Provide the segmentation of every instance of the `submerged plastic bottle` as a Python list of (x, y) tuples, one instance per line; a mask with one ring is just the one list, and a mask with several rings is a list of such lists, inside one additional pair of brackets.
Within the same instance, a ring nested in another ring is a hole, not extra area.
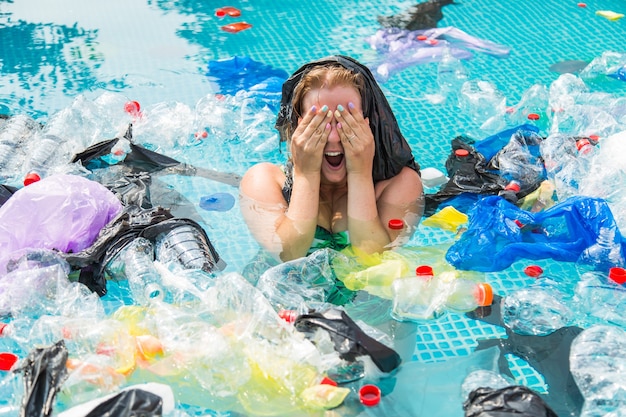
[(139, 304), (144, 304), (153, 299), (163, 299), (164, 295), (163, 289), (161, 283), (160, 275), (156, 269), (154, 263), (154, 251), (152, 242), (145, 238), (139, 237), (134, 240), (125, 248), (121, 258), (124, 262), (124, 270), (133, 297)]
[(543, 275), (529, 286), (513, 292), (503, 298), (501, 311), (503, 323), (515, 333), (523, 335), (534, 335), (543, 336), (548, 335), (561, 328), (571, 324), (575, 315), (570, 306), (573, 295), (573, 291), (564, 283)]
[(621, 240), (616, 234), (616, 227), (600, 227), (596, 242), (584, 250), (581, 254), (577, 262), (577, 266), (581, 274), (586, 269), (590, 269), (607, 273), (613, 267), (622, 267), (626, 266), (626, 260), (622, 249)]
[(445, 95), (459, 92), (464, 82), (468, 80), (468, 72), (459, 59), (455, 57), (449, 47), (445, 47), (442, 52), (442, 56), (437, 68), (437, 82), (441, 92)]
[(615, 267), (610, 269), (608, 274), (595, 271), (584, 273), (576, 286), (575, 295), (578, 305), (580, 305), (586, 324), (613, 324), (626, 328), (626, 316), (624, 313), (626, 306), (626, 270), (622, 268)]
[(618, 327), (606, 325), (596, 325), (584, 330), (573, 340), (570, 350), (570, 369), (575, 382), (585, 400), (580, 415), (582, 417), (623, 416), (626, 409), (626, 391), (623, 386), (626, 379), (626, 332)]

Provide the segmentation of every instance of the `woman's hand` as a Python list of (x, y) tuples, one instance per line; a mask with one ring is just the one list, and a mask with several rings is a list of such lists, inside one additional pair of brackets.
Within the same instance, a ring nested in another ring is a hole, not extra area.
[(319, 111), (314, 105), (299, 121), (298, 125), (292, 136), (291, 145), (291, 151), (294, 168), (294, 171), (304, 175), (311, 174), (319, 174), (324, 156), (324, 149), (328, 139), (331, 129), (331, 122), (333, 114), (325, 104)]
[(348, 174), (362, 174), (371, 177), (372, 173), (375, 150), (375, 144), (373, 134), (370, 127), (368, 118), (364, 118), (361, 111), (354, 106), (353, 103), (348, 103), (347, 109), (340, 105), (334, 113), (335, 118), (337, 121), (337, 129), (344, 149), (344, 153), (346, 160), (346, 167)]

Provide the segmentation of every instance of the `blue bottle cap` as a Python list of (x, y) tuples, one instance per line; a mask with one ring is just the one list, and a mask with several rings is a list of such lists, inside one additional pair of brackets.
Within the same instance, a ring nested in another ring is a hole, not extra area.
[(203, 209), (209, 211), (227, 211), (231, 209), (235, 203), (235, 197), (228, 193), (216, 193), (210, 195), (201, 197), (199, 205)]

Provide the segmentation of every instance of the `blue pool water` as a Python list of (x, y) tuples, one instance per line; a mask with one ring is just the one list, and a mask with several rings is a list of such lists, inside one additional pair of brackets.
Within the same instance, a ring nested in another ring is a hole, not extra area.
[[(0, 114), (28, 114), (43, 122), (53, 114), (74, 104), (78, 95), (95, 102), (108, 92), (141, 103), (147, 119), (136, 124), (137, 135), (144, 144), (185, 162), (202, 167), (241, 175), (253, 164), (262, 160), (283, 161), (286, 154), (279, 152), (271, 110), (258, 108), (256, 120), (242, 110), (242, 103), (210, 102), (220, 86), (206, 75), (209, 62), (243, 56), (290, 73), (307, 61), (332, 54), (348, 54), (370, 65), (381, 57), (365, 40), (380, 28), (376, 16), (396, 14), (415, 3), (410, 1), (368, 0), (353, 3), (341, 0), (315, 2), (285, 1), (238, 1), (228, 4), (241, 10), (240, 18), (215, 17), (215, 9), (227, 5), (218, 2), (117, 0), (96, 3), (73, 0), (0, 2)], [(611, 21), (595, 14), (599, 9), (626, 13), (625, 3), (606, 0), (591, 0), (582, 8), (574, 1), (525, 0), (511, 1), (468, 0), (444, 7), (439, 27), (453, 26), (469, 34), (510, 48), (510, 57), (499, 58), (475, 51), (473, 59), (463, 62), (472, 79), (492, 82), (506, 98), (507, 107), (518, 103), (526, 90), (535, 84), (549, 85), (560, 75), (549, 68), (554, 64), (568, 60), (591, 61), (608, 51), (625, 53), (626, 19)], [(381, 84), (421, 167), (433, 167), (443, 170), (453, 137), (464, 134), (480, 139), (488, 135), (453, 99), (437, 104), (430, 98), (438, 92), (436, 62), (407, 67)], [(161, 179), (164, 184), (185, 196), (202, 218), (211, 240), (228, 264), (226, 272), (240, 272), (258, 250), (237, 210), (208, 212), (200, 207), (201, 198), (219, 192), (238, 194), (232, 187), (203, 178), (170, 176)], [(480, 341), (507, 338), (504, 328), (450, 313), (439, 320), (418, 326), (413, 360), (418, 363), (437, 363), (470, 356)], [(505, 271), (487, 274), (486, 279), (501, 296), (532, 281), (522, 272), (528, 261), (518, 261)], [(506, 359), (516, 379), (541, 393), (550, 392), (540, 372), (511, 353)], [(415, 245), (450, 244), (456, 236), (438, 228), (421, 226), (410, 243)], [(535, 262), (556, 276), (576, 275), (573, 265), (546, 260)], [(193, 145), (193, 133), (208, 120), (215, 121), (212, 140)], [(235, 34), (219, 30), (222, 25), (242, 20), (252, 24), (251, 28)], [(614, 81), (598, 85), (598, 89), (624, 96), (626, 83)], [(101, 131), (91, 142), (117, 136), (120, 131)], [(116, 100), (111, 99), (110, 113), (118, 111)], [(212, 108), (226, 113), (206, 115)]]

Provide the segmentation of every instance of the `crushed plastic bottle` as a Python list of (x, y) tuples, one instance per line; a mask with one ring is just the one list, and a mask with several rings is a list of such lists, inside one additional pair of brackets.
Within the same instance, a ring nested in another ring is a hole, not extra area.
[(626, 309), (626, 286), (623, 285), (626, 281), (626, 270), (616, 267), (610, 269), (608, 274), (595, 271), (584, 273), (576, 286), (575, 293), (575, 299), (577, 304), (581, 306), (581, 315), (580, 320), (585, 320), (585, 325), (594, 324), (611, 324), (620, 326), (626, 330), (626, 317), (623, 310)]
[(501, 311), (503, 323), (516, 334), (546, 336), (561, 328), (570, 325), (574, 318), (574, 313), (570, 306), (573, 295), (573, 291), (564, 283), (543, 275), (527, 287), (514, 291), (503, 298)]
[(26, 115), (16, 115), (9, 118), (0, 128), (0, 171), (7, 177), (10, 173), (11, 169), (22, 163), (24, 148), (27, 141), (40, 130), (39, 126), (35, 120)]
[(464, 82), (468, 80), (468, 72), (459, 59), (455, 57), (449, 47), (445, 47), (442, 52), (442, 56), (437, 68), (437, 83), (443, 95), (454, 94), (459, 92)]
[(606, 325), (596, 325), (584, 330), (573, 340), (570, 350), (570, 368), (573, 378), (585, 400), (580, 415), (584, 417), (625, 416), (626, 409), (626, 332), (618, 327)]
[(577, 262), (577, 267), (581, 273), (588, 269), (599, 271), (606, 273), (613, 267), (622, 267), (626, 266), (626, 262), (622, 247), (621, 240), (616, 233), (616, 227), (601, 227), (598, 234), (597, 241), (582, 252)]
[(26, 165), (27, 169), (27, 173), (23, 182), (25, 186), (40, 180), (48, 174), (49, 168), (55, 164), (62, 149), (63, 140), (57, 136), (48, 134), (46, 134), (35, 138), (32, 151)]

